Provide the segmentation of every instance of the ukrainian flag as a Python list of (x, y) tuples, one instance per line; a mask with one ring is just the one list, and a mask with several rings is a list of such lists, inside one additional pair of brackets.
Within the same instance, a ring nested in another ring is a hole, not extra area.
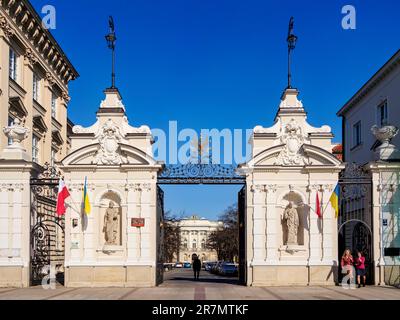
[(83, 193), (83, 209), (85, 214), (89, 215), (91, 211), (91, 207), (87, 190), (87, 177), (85, 177), (85, 181)]
[(339, 203), (340, 187), (341, 186), (337, 185), (334, 191), (331, 196), (330, 201), (330, 202), (332, 206), (335, 211), (335, 217), (338, 218), (339, 216)]

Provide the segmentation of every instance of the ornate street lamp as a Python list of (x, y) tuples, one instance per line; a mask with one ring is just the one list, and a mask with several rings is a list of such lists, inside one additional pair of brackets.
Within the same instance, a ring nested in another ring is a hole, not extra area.
[(110, 33), (105, 36), (107, 42), (108, 48), (112, 50), (112, 82), (111, 89), (115, 89), (115, 43), (117, 39), (116, 37), (115, 30), (114, 21), (112, 16), (110, 16), (109, 19), (109, 32)]

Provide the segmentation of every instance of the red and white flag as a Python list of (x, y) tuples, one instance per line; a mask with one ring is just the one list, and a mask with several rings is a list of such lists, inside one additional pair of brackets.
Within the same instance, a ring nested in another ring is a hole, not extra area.
[(58, 216), (61, 216), (65, 214), (66, 212), (65, 204), (65, 200), (70, 196), (70, 194), (65, 184), (64, 180), (60, 179), (59, 184), (58, 192), (57, 203), (56, 211)]
[(316, 213), (320, 219), (321, 217), (322, 219), (322, 215), (321, 204), (319, 196), (319, 192), (317, 192), (316, 197)]

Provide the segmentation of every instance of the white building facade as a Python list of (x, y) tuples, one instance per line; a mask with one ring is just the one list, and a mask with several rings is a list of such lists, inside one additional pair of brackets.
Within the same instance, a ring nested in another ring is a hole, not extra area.
[[(343, 206), (343, 217), (348, 220), (353, 219), (354, 221), (343, 227), (346, 237), (346, 246), (354, 250), (354, 239), (357, 239), (357, 225), (365, 229), (365, 233), (370, 234), (372, 247), (370, 251), (374, 257), (371, 262), (373, 268), (369, 276), (374, 277), (373, 282), (377, 284), (383, 284), (400, 285), (400, 194), (399, 190), (400, 178), (400, 154), (396, 147), (400, 147), (400, 136), (397, 131), (400, 126), (400, 50), (394, 54), (340, 110), (337, 115), (343, 118), (343, 150), (344, 161), (362, 170), (364, 176), (369, 180), (368, 184), (363, 184), (366, 188), (359, 188), (361, 196), (356, 200)], [(363, 211), (363, 215), (357, 215), (356, 210)], [(365, 204), (362, 210), (360, 206), (361, 202)], [(370, 242), (368, 236), (363, 238)], [(360, 201), (361, 197), (367, 201)], [(363, 194), (363, 189), (368, 191)]]
[(178, 223), (180, 228), (181, 246), (178, 259), (177, 260), (181, 262), (192, 262), (192, 255), (195, 254), (199, 257), (202, 262), (209, 261), (218, 261), (218, 256), (216, 251), (207, 248), (207, 242), (210, 234), (216, 231), (223, 226), (222, 222), (208, 220), (203, 218), (203, 219), (196, 215), (190, 216), (192, 217), (182, 219)]

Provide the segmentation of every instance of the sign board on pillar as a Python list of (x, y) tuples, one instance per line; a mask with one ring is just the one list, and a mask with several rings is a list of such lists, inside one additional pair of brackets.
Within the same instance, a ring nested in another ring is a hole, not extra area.
[(134, 227), (140, 228), (145, 226), (145, 219), (141, 218), (132, 218), (131, 221), (131, 226)]

